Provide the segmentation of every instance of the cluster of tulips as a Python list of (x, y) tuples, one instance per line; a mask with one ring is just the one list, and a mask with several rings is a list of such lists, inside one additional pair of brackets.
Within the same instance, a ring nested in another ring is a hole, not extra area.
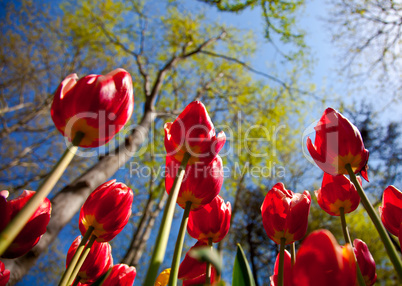
[[(277, 183), (267, 194), (261, 206), (263, 226), (269, 238), (279, 245), (279, 251), (270, 285), (337, 285), (354, 286), (373, 285), (376, 280), (376, 266), (366, 244), (358, 238), (351, 241), (346, 223), (345, 214), (354, 211), (361, 201), (377, 230), (400, 279), (402, 275), (401, 259), (390, 239), (386, 230), (402, 239), (402, 193), (392, 185), (385, 189), (380, 209), (381, 219), (377, 215), (362, 189), (362, 182), (358, 173), (368, 182), (367, 167), (369, 152), (365, 149), (359, 130), (337, 111), (328, 108), (315, 128), (316, 132), (314, 145), (308, 138), (307, 147), (313, 159), (324, 172), (321, 188), (315, 192), (318, 203), (323, 210), (334, 217), (339, 215), (346, 245), (340, 246), (333, 235), (328, 230), (317, 230), (305, 237), (296, 255), (295, 243), (306, 235), (311, 199), (309, 192), (295, 193), (286, 189), (283, 183)], [(175, 121), (165, 124), (166, 171), (165, 184), (168, 197), (145, 279), (144, 285), (175, 286), (181, 279), (183, 285), (217, 285), (222, 282), (219, 263), (212, 259), (214, 253), (213, 244), (221, 241), (229, 232), (231, 217), (231, 206), (219, 194), (223, 181), (223, 165), (219, 153), (226, 140), (224, 132), (216, 134), (214, 126), (203, 104), (197, 101), (189, 104)], [(51, 202), (46, 198), (73, 157), (78, 147), (97, 147), (107, 143), (123, 128), (132, 115), (134, 104), (131, 76), (124, 69), (117, 69), (106, 75), (90, 75), (79, 79), (74, 73), (63, 80), (56, 92), (51, 109), (51, 115), (56, 127), (72, 144), (36, 192), (26, 191), (18, 198), (7, 201), (8, 191), (0, 191), (0, 257), (12, 259), (25, 254), (36, 245), (45, 231), (51, 215)], [(67, 254), (66, 269), (58, 285), (133, 285), (137, 269), (123, 264), (114, 265), (109, 242), (122, 230), (130, 219), (134, 192), (124, 184), (111, 179), (94, 190), (81, 208), (79, 219), (79, 229), (83, 237), (79, 236), (74, 240)], [(176, 203), (184, 210), (172, 260), (171, 267), (160, 272), (160, 266), (164, 258)], [(233, 285), (253, 285), (253, 278), (249, 274), (239, 275), (233, 273)], [(180, 262), (186, 230), (197, 242), (187, 252), (184, 259)], [(6, 285), (11, 274), (0, 260), (0, 286)], [(206, 257), (195, 256), (196, 250), (203, 250)], [(247, 271), (247, 267), (234, 267), (234, 271)], [(290, 253), (284, 248), (290, 245)], [(246, 279), (242, 283), (236, 279)]]

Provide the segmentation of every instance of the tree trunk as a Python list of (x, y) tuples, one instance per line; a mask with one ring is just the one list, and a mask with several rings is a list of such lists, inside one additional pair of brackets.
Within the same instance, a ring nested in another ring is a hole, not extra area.
[(247, 230), (247, 242), (249, 246), (250, 260), (252, 271), (256, 286), (259, 286), (257, 270), (255, 263), (255, 256), (256, 256), (253, 242), (252, 241), (252, 235), (254, 226), (252, 222), (251, 224), (248, 224), (246, 228)]
[[(122, 263), (137, 267), (138, 263), (141, 258), (146, 246), (146, 242), (147, 242), (149, 238), (157, 217), (164, 206), (167, 198), (165, 191), (157, 206), (155, 210), (152, 210), (155, 200), (148, 200), (147, 205), (147, 210), (144, 214), (133, 238), (131, 242), (130, 247), (123, 260), (122, 259)], [(149, 221), (146, 223), (147, 219)]]
[(57, 236), (60, 231), (72, 218), (79, 210), (91, 192), (97, 187), (106, 181), (122, 166), (129, 160), (140, 145), (144, 142), (147, 137), (151, 126), (155, 118), (155, 113), (151, 110), (146, 110), (140, 123), (126, 139), (124, 144), (120, 145), (113, 153), (101, 158), (98, 162), (71, 184), (62, 189), (52, 200), (52, 210), (51, 219), (47, 227), (47, 231), (42, 237), (39, 243), (28, 253), (24, 256), (13, 260), (4, 260), (6, 267), (11, 273), (8, 285), (13, 285), (21, 279), (36, 262), (40, 254), (47, 249)]
[[(49, 247), (60, 231), (72, 218), (76, 214), (91, 192), (98, 186), (106, 181), (122, 166), (131, 158), (133, 154), (144, 141), (147, 137), (152, 124), (156, 117), (155, 106), (156, 98), (161, 90), (168, 71), (170, 70), (180, 62), (201, 52), (207, 47), (213, 43), (224, 38), (227, 32), (222, 31), (220, 35), (208, 39), (200, 44), (191, 51), (186, 52), (187, 42), (183, 47), (182, 52), (178, 55), (173, 55), (158, 72), (151, 90), (149, 87), (149, 76), (142, 71), (144, 67), (137, 61), (138, 67), (144, 79), (144, 87), (145, 101), (144, 114), (140, 123), (126, 139), (124, 144), (120, 145), (112, 154), (107, 154), (75, 181), (67, 186), (52, 199), (52, 212), (51, 219), (47, 227), (47, 231), (42, 237), (39, 243), (28, 253), (24, 256), (14, 260), (5, 260), (6, 269), (9, 269), (11, 273), (8, 285), (13, 285), (21, 279), (35, 263), (41, 253)], [(110, 39), (112, 43), (119, 45), (122, 44)], [(148, 236), (149, 236), (151, 229), (149, 229)]]

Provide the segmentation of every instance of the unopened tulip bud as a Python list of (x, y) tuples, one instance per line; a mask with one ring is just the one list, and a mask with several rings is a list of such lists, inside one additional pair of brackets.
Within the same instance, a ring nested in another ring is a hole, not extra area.
[(214, 159), (222, 148), (227, 138), (222, 130), (217, 136), (215, 130), (215, 129), (204, 105), (199, 101), (195, 101), (190, 103), (176, 119), (174, 122), (165, 123), (165, 147), (167, 152), (167, 156), (171, 156), (179, 162), (181, 162), (185, 153), (189, 153), (191, 157), (188, 163), (192, 164), (196, 162), (204, 162), (206, 165)]
[(267, 194), (261, 207), (262, 219), (264, 228), (269, 238), (273, 240), (275, 243), (280, 244), (283, 237), (285, 240), (285, 244), (289, 244), (301, 239), (305, 235), (307, 230), (308, 218), (311, 202), (311, 198), (308, 191), (304, 191), (304, 194), (296, 193), (286, 189), (283, 183), (277, 183)]
[[(354, 185), (347, 177), (343, 175), (333, 176), (324, 172), (321, 188), (315, 192), (319, 206), (326, 212), (331, 215), (336, 216), (340, 216), (340, 210), (342, 207), (345, 213), (349, 213), (355, 210), (358, 206), (360, 202), (360, 197)], [(361, 185), (361, 180), (359, 176), (357, 179)]]
[(132, 266), (130, 268), (128, 265), (124, 264), (118, 264), (113, 266), (110, 272), (100, 285), (103, 286), (132, 286), (134, 282), (136, 275), (136, 268)]
[(225, 203), (223, 199), (218, 195), (208, 204), (203, 206), (199, 210), (190, 212), (187, 229), (189, 234), (194, 238), (206, 242), (210, 240), (215, 243), (219, 242), (225, 237), (228, 232), (230, 227), (231, 213), (231, 207), (230, 202)]
[[(113, 261), (110, 244), (106, 242), (99, 243), (95, 241), (90, 250), (89, 253), (79, 271), (77, 275), (80, 279), (80, 283), (84, 284), (88, 284), (93, 283), (104, 274), (106, 273), (113, 264)], [(81, 241), (81, 236), (78, 236), (73, 242), (68, 251), (67, 255), (66, 264), (66, 269), (71, 261)]]
[(110, 180), (100, 186), (91, 193), (82, 207), (80, 212), (79, 223), (79, 228), (83, 237), (90, 226), (94, 227), (93, 234), (98, 242), (110, 241), (124, 228), (130, 218), (133, 200), (133, 191), (123, 183), (116, 183), (116, 180)]
[(71, 141), (75, 138), (77, 132), (82, 132), (84, 136), (78, 145), (82, 147), (97, 147), (105, 144), (111, 140), (116, 133), (120, 131), (130, 118), (133, 112), (134, 104), (133, 88), (130, 74), (123, 69), (119, 68), (105, 75), (88, 75), (78, 80), (77, 74), (72, 74), (66, 77), (59, 86), (55, 94), (51, 108), (51, 116), (56, 127), (61, 133)]
[(348, 173), (345, 165), (350, 164), (352, 169), (355, 174), (360, 172), (363, 178), (368, 181), (367, 172), (367, 164), (369, 156), (369, 151), (365, 149), (361, 135), (357, 127), (341, 114), (332, 108), (327, 108), (320, 120), (315, 128), (316, 133), (314, 145), (309, 137), (307, 140), (307, 147), (310, 154), (318, 166), (325, 172), (335, 176)]
[[(51, 215), (51, 204), (49, 199), (45, 198), (36, 210), (15, 239), (3, 254), (2, 257), (7, 258), (15, 258), (25, 254), (35, 246), (46, 231)], [(22, 195), (21, 195), (15, 199), (7, 201), (8, 192), (3, 190), (0, 194), (0, 233), (8, 224), (22, 209), (33, 196), (34, 196), (35, 192), (25, 190)]]

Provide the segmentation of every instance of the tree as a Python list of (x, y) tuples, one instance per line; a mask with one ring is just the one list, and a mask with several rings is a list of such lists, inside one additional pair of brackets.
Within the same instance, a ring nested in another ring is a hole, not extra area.
[[(22, 1), (20, 6), (9, 4), (7, 21), (3, 23), (2, 30), (8, 39), (18, 39), (4, 42), (1, 52), (5, 72), (16, 79), (2, 82), (6, 108), (14, 108), (3, 120), (8, 124), (14, 120), (17, 124), (15, 129), (8, 128), (3, 146), (16, 145), (22, 150), (36, 143), (38, 147), (32, 149), (31, 162), (57, 160), (59, 155), (52, 148), (62, 149), (62, 138), (40, 142), (26, 142), (24, 136), (28, 130), (22, 129), (31, 123), (40, 128), (45, 121), (49, 130), (39, 130), (33, 139), (40, 141), (48, 131), (54, 131), (48, 111), (52, 93), (62, 78), (72, 72), (78, 72), (80, 76), (89, 73), (104, 73), (116, 67), (123, 67), (132, 74), (135, 93), (136, 111), (133, 121), (138, 123), (126, 128), (111, 143), (90, 159), (78, 157), (76, 161), (82, 168), (70, 168), (56, 189), (61, 189), (52, 199), (52, 218), (47, 232), (36, 247), (25, 256), (13, 261), (7, 261), (7, 267), (12, 273), (11, 284), (22, 278), (38, 258), (58, 236), (59, 232), (75, 215), (91, 191), (114, 175), (121, 168), (127, 168), (131, 159), (140, 166), (148, 167), (153, 175), (145, 177), (140, 174), (133, 185), (139, 199), (134, 204), (140, 210), (134, 219), (136, 233), (125, 247), (130, 250), (121, 256), (125, 262), (136, 264), (140, 259), (158, 213), (163, 205), (163, 178), (156, 169), (164, 164), (163, 135), (163, 123), (174, 118), (188, 103), (194, 100), (202, 100), (207, 107), (217, 127), (228, 133), (227, 156), (223, 158), (228, 167), (243, 166), (250, 161), (253, 166), (264, 166), (267, 162), (279, 160), (273, 156), (252, 156), (247, 158), (248, 154), (269, 151), (275, 142), (278, 153), (293, 147), (280, 137), (271, 143), (264, 128), (268, 123), (277, 127), (289, 120), (292, 111), (302, 108), (303, 103), (296, 70), (291, 70), (289, 79), (277, 78), (265, 72), (258, 72), (265, 80), (253, 80), (252, 73), (257, 71), (248, 63), (248, 59), (255, 49), (252, 35), (210, 21), (204, 13), (194, 13), (195, 8), (178, 1), (163, 3), (164, 10), (159, 14), (152, 1), (119, 1), (105, 0), (100, 2), (67, 1), (61, 3), (62, 10), (52, 5)], [(21, 175), (21, 180), (9, 176), (16, 173), (12, 168), (23, 168), (25, 157), (21, 156), (21, 160), (13, 165), (5, 166), (3, 187), (28, 186), (35, 189), (34, 179), (40, 180), (48, 171), (53, 162), (43, 166), (34, 178)], [(20, 71), (30, 71), (35, 81), (30, 84), (32, 91), (20, 93), (26, 97), (15, 103), (14, 90), (18, 88)], [(227, 180), (223, 194), (236, 196), (236, 192), (240, 193), (242, 177), (232, 177)], [(129, 181), (129, 173), (118, 172), (116, 176), (125, 181)], [(24, 119), (31, 107), (42, 108), (38, 114), (29, 112), (30, 117)], [(228, 125), (237, 118), (244, 129)], [(284, 138), (293, 131), (290, 127), (280, 131)], [(15, 53), (15, 62), (9, 62), (7, 52)], [(261, 140), (245, 141), (245, 134)], [(31, 174), (33, 170), (27, 169), (24, 174)], [(9, 152), (3, 152), (1, 156), (7, 157)]]
[[(261, 1), (257, 0), (232, 1), (228, 0), (197, 0), (216, 7), (219, 11), (239, 13), (249, 8), (251, 9), (260, 8), (265, 25), (265, 35), (266, 40), (273, 44), (278, 52), (288, 60), (293, 60), (304, 56), (306, 46), (304, 42), (304, 32), (297, 29), (296, 21), (299, 10), (304, 5), (305, 1), (303, 0), (281, 1), (282, 0), (276, 1), (265, 0)], [(295, 53), (284, 53), (275, 44), (278, 37), (281, 42), (296, 46)]]
[(338, 70), (344, 74), (346, 69), (349, 76), (358, 77), (361, 79), (378, 77), (376, 83), (387, 90), (390, 95), (392, 92), (395, 99), (399, 98), (401, 87), (400, 80), (402, 69), (402, 59), (400, 51), (401, 45), (402, 13), (402, 6), (399, 1), (389, 0), (355, 0), (351, 1), (339, 0), (333, 2), (328, 21), (332, 31), (334, 42), (339, 45), (344, 52), (340, 56), (342, 64)]
[(367, 189), (377, 200), (378, 204), (381, 199), (383, 190), (390, 185), (399, 185), (401, 182), (400, 178), (402, 173), (402, 170), (399, 163), (402, 155), (402, 147), (400, 142), (401, 136), (401, 131), (397, 121), (391, 121), (383, 123), (373, 119), (377, 116), (372, 105), (365, 104), (359, 107), (345, 107), (345, 115), (352, 120), (360, 130), (366, 147), (370, 152), (369, 170), (371, 174), (370, 183)]

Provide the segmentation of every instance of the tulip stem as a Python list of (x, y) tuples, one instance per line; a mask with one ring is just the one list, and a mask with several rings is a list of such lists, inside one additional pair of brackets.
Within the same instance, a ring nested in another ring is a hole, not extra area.
[(351, 242), (351, 241), (349, 233), (347, 226), (346, 221), (344, 210), (344, 209), (342, 206), (340, 209), (340, 216), (342, 228), (343, 233), (345, 241), (345, 243), (347, 243), (353, 246)]
[(160, 266), (163, 261), (170, 232), (173, 217), (177, 199), (180, 188), (184, 175), (187, 164), (191, 156), (187, 151), (184, 155), (177, 174), (172, 187), (170, 191), (164, 211), (157, 238), (156, 238), (154, 251), (150, 261), (144, 285), (154, 285)]
[[(212, 269), (211, 264), (208, 260), (207, 262), (206, 267), (206, 278), (205, 283), (206, 285), (210, 285), (211, 283)], [(212, 252), (212, 250), (213, 246), (212, 248), (213, 242), (211, 237), (209, 238), (208, 239), (208, 246), (210, 246)]]
[(354, 184), (361, 199), (361, 201), (369, 216), (376, 228), (383, 243), (389, 257), (399, 277), (402, 278), (402, 262), (396, 251), (396, 250), (389, 237), (380, 219), (376, 213), (373, 207), (360, 184), (358, 182), (356, 176), (353, 171), (350, 164), (346, 164), (345, 168), (346, 168), (353, 183)]
[(68, 285), (71, 285), (74, 281), (77, 276), (77, 275), (90, 251), (92, 246), (95, 241), (97, 237), (94, 235), (92, 235), (89, 241), (86, 245), (77, 263), (74, 268), (69, 280)]
[(180, 227), (178, 236), (176, 241), (173, 258), (172, 260), (171, 269), (169, 280), (169, 286), (175, 286), (177, 285), (178, 273), (182, 251), (185, 236), (188, 220), (192, 202), (187, 200), (183, 215)]
[[(345, 215), (343, 206), (340, 209), (340, 214), (342, 229), (345, 241), (345, 243), (349, 244), (353, 249), (353, 246), (348, 229), (347, 227)], [(356, 269), (357, 279), (359, 286), (366, 286), (366, 284), (361, 272), (354, 250), (353, 253), (354, 259), (356, 263)]]
[(278, 278), (278, 286), (283, 286), (284, 284), (284, 255), (286, 238), (282, 237), (281, 240), (280, 244), (279, 259)]
[(293, 267), (296, 261), (296, 255), (295, 246), (295, 242), (293, 242), (290, 247), (291, 253), (291, 263), (292, 267)]
[(93, 226), (89, 226), (89, 227), (79, 245), (70, 262), (67, 268), (64, 272), (62, 277), (58, 285), (63, 286), (67, 285), (67, 284), (72, 273), (77, 263), (79, 258), (85, 247), (85, 246), (93, 232), (94, 228)]
[(12, 242), (17, 236), (35, 212), (43, 201), (48, 195), (63, 173), (74, 156), (77, 150), (77, 146), (84, 136), (85, 134), (78, 131), (71, 146), (67, 148), (61, 158), (53, 168), (46, 179), (41, 184), (36, 192), (17, 215), (13, 218), (0, 235), (0, 256), (4, 253)]

